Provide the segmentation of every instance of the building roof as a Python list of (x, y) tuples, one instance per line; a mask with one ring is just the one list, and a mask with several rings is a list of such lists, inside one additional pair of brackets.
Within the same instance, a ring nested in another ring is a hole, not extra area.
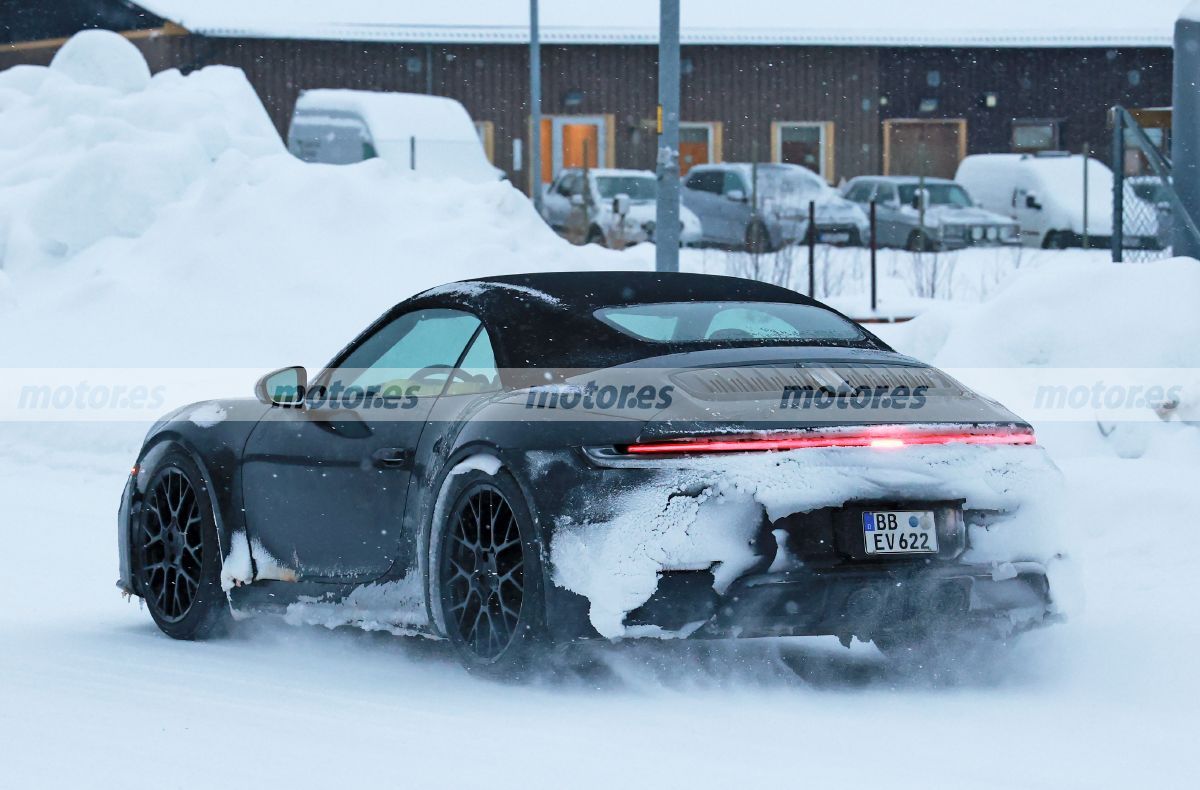
[[(681, 0), (681, 38), (683, 44), (984, 47), (1171, 47), (1174, 23), (1187, 0), (1145, 0), (1117, 11), (1108, 0), (849, 0), (838, 2), (760, 0)], [(210, 36), (434, 43), (527, 43), (529, 0), (457, 0), (439, 3), (395, 0), (137, 0), (141, 6), (196, 33)], [(548, 44), (654, 44), (658, 36), (658, 3), (651, 0), (541, 0), (541, 40)]]

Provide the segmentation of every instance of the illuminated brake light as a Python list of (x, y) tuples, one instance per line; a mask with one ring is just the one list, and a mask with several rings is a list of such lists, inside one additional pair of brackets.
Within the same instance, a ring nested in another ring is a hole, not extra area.
[(878, 449), (893, 449), (908, 446), (956, 444), (989, 445), (1033, 445), (1037, 441), (1031, 430), (1018, 428), (941, 430), (935, 429), (905, 429), (889, 426), (854, 431), (820, 432), (790, 435), (684, 439), (631, 444), (624, 449), (631, 454), (662, 454), (779, 451), (814, 448), (864, 447)]

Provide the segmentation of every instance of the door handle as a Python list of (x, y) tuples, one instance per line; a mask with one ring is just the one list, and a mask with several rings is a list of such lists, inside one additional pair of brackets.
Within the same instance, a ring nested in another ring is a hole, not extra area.
[(379, 467), (386, 468), (400, 468), (406, 465), (408, 458), (408, 451), (404, 448), (388, 447), (390, 448), (382, 448), (372, 453), (371, 458), (374, 464)]

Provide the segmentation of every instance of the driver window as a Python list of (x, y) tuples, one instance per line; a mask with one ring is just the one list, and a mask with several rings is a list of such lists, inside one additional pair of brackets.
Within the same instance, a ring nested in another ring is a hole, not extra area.
[(493, 348), (486, 329), (481, 329), (455, 371), (446, 389), (445, 395), (457, 395), (478, 394), (497, 391), (501, 389)]
[(444, 309), (427, 309), (407, 313), (395, 319), (359, 345), (330, 377), (329, 388), (372, 390), (383, 397), (400, 398), (408, 396), (435, 397), (440, 394), (456, 363), (480, 323), (475, 316), (460, 311)]

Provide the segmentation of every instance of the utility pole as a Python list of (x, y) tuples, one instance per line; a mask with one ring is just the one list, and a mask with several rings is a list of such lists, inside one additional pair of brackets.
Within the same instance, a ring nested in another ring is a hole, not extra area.
[(541, 75), (538, 0), (530, 0), (530, 98), (531, 148), (528, 159), (530, 164), (530, 192), (536, 210), (541, 214), (542, 202), (541, 125)]
[[(1193, 19), (1194, 13), (1190, 5), (1176, 22), (1174, 37), (1172, 133), (1171, 138), (1173, 169), (1172, 185), (1184, 209), (1194, 222), (1200, 223), (1200, 86), (1196, 76), (1200, 71), (1200, 19)], [(1188, 221), (1183, 217), (1175, 217), (1173, 223), (1173, 254), (1177, 256), (1200, 257), (1200, 245), (1188, 230)], [(1124, 151), (1114, 152), (1114, 168), (1123, 162)], [(1114, 224), (1121, 221), (1114, 216)]]
[(680, 0), (660, 0), (659, 85), (659, 104), (657, 112), (658, 141), (656, 163), (658, 189), (655, 221), (656, 269), (661, 272), (677, 272), (679, 267), (680, 206), (679, 151), (680, 51)]

